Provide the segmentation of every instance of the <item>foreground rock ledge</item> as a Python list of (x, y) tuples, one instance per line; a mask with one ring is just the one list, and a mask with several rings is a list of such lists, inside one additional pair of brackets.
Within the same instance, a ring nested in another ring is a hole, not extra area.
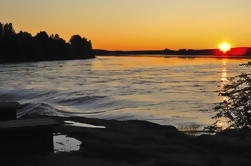
[(57, 165), (64, 166), (68, 165), (75, 166), (81, 165), (94, 166), (99, 165), (106, 166), (116, 166), (120, 165), (124, 166), (137, 165), (143, 166), (168, 165), (186, 165), (211, 166), (224, 165), (228, 166), (247, 165), (251, 165), (251, 131), (247, 130), (225, 131), (212, 136), (208, 135), (196, 136), (190, 136), (178, 131), (175, 127), (169, 126), (164, 126), (144, 121), (125, 121), (121, 122), (113, 120), (106, 120), (83, 118), (78, 117), (64, 118), (53, 117), (57, 120), (62, 121), (73, 121), (91, 124), (101, 126), (106, 126), (106, 129), (101, 129), (66, 126), (56, 127), (54, 132), (59, 132), (78, 139), (83, 142), (79, 152), (51, 154), (46, 156), (25, 155), (21, 156), (4, 156), (5, 165), (23, 165), (27, 166), (32, 165), (42, 166), (46, 165), (51, 166)]

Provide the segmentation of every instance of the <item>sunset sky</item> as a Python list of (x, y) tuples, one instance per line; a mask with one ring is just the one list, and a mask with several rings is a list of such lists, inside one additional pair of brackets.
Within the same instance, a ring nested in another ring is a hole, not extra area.
[(189, 48), (195, 49), (210, 48), (216, 48), (220, 42), (225, 41), (229, 42), (234, 46), (251, 46), (251, 0), (0, 0), (0, 23), (13, 22), (16, 31), (22, 30), (30, 32), (34, 34), (42, 30), (46, 31), (50, 34), (57, 33), (63, 38), (68, 41), (72, 34), (79, 34), (92, 40), (95, 49), (122, 50), (155, 49), (161, 49), (168, 48), (172, 49)]

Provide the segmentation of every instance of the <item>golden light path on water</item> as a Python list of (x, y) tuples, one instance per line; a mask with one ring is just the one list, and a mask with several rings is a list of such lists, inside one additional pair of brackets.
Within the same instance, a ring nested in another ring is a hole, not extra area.
[[(222, 71), (221, 76), (220, 91), (224, 89), (225, 86), (229, 83), (228, 72), (228, 67), (227, 69), (228, 65), (227, 67), (229, 60), (227, 59), (223, 59), (222, 62)], [(228, 125), (227, 119), (223, 118), (221, 118), (217, 123), (217, 128), (218, 126), (220, 130), (225, 129), (229, 126)], [(227, 97), (225, 96), (221, 96), (222, 100), (223, 101), (227, 101)]]
[[(228, 59), (223, 59), (222, 62), (223, 67), (222, 67), (221, 82), (221, 87), (220, 85), (221, 90), (229, 83), (228, 72), (227, 67)], [(223, 96), (222, 95), (222, 99), (223, 101), (227, 100), (227, 97)]]
[(224, 84), (225, 86), (228, 81), (227, 74), (227, 59), (223, 59), (222, 62), (223, 68), (222, 68), (221, 83), (221, 88), (225, 87), (224, 86)]

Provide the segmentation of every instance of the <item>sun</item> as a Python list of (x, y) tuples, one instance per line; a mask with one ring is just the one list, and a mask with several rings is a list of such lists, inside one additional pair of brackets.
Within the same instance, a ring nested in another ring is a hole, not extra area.
[(219, 47), (220, 50), (225, 53), (229, 51), (231, 49), (231, 45), (229, 43), (225, 42), (224, 42), (220, 44)]

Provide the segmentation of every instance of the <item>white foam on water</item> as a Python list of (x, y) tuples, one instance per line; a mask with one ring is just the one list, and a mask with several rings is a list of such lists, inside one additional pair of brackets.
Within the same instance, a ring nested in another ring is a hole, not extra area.
[(103, 129), (107, 127), (103, 126), (98, 126), (89, 124), (76, 122), (72, 121), (64, 121), (66, 124), (66, 126), (83, 127), (90, 128), (102, 128)]

